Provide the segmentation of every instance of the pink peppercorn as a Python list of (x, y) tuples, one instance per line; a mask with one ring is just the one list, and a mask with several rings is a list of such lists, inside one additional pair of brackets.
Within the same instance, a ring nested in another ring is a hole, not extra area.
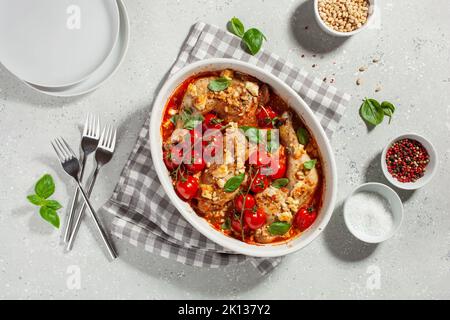
[(404, 183), (413, 182), (424, 176), (425, 170), (429, 162), (429, 155), (427, 151), (419, 141), (407, 138), (394, 142), (388, 149), (386, 153), (386, 162), (387, 168), (390, 174), (399, 181)]

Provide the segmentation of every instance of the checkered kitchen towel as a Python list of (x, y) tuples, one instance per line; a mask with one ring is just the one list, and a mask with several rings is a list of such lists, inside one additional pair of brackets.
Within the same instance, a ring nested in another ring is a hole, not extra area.
[[(202, 267), (218, 267), (242, 262), (248, 259), (263, 275), (272, 270), (281, 262), (280, 258), (268, 259), (249, 257), (233, 253), (219, 246), (196, 231), (178, 212), (164, 192), (153, 166), (150, 150), (149, 133), (149, 119), (146, 120), (136, 144), (122, 173), (111, 199), (102, 208), (115, 216), (113, 223), (113, 234), (145, 250), (182, 263)], [(193, 27), (169, 76), (188, 64), (200, 60), (215, 57), (232, 58), (252, 63), (265, 69), (284, 81), (300, 95), (312, 109), (330, 138), (344, 111), (350, 96), (339, 91), (334, 87), (328, 85), (321, 80), (311, 77), (303, 70), (298, 69), (278, 56), (263, 50), (255, 56), (251, 56), (242, 50), (239, 38), (217, 27), (200, 22)]]

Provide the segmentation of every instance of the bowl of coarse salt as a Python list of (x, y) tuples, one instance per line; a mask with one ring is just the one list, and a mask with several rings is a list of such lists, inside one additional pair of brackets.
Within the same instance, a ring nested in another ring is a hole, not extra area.
[(350, 232), (357, 238), (367, 243), (380, 243), (392, 237), (400, 226), (403, 218), (403, 205), (401, 199), (394, 190), (384, 184), (371, 182), (360, 185), (354, 190), (346, 200), (344, 204), (344, 217), (345, 223)]

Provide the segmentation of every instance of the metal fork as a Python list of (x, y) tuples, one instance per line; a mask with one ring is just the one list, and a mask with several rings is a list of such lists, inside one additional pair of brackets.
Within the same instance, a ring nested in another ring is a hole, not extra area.
[(74, 152), (63, 138), (57, 138), (51, 143), (60, 161), (65, 172), (71, 176), (76, 182), (81, 194), (84, 201), (87, 205), (90, 213), (100, 234), (102, 239), (108, 250), (108, 253), (111, 259), (117, 258), (117, 254), (114, 249), (110, 242), (106, 233), (101, 225), (96, 213), (89, 200), (80, 182), (79, 176), (80, 170), (80, 165), (79, 161), (76, 157)]
[[(103, 129), (100, 139), (99, 144), (96, 150), (95, 155), (96, 165), (92, 175), (89, 180), (89, 184), (87, 192), (87, 196), (90, 196), (97, 178), (99, 172), (102, 167), (110, 161), (113, 155), (115, 147), (116, 141), (116, 137), (117, 131), (113, 127), (109, 125)], [(85, 203), (83, 203), (79, 212), (76, 217), (74, 226), (70, 234), (69, 239), (66, 245), (66, 250), (69, 251), (72, 249), (74, 241), (78, 232), (84, 213), (85, 207)]]
[[(99, 141), (100, 135), (100, 127), (99, 118), (88, 114), (86, 120), (82, 135), (81, 143), (80, 162), (81, 162), (79, 179), (82, 181), (87, 157), (96, 149)], [(76, 188), (72, 201), (64, 232), (64, 242), (67, 243), (71, 234), (75, 211), (76, 211), (76, 205), (78, 201), (79, 192), (79, 188)]]

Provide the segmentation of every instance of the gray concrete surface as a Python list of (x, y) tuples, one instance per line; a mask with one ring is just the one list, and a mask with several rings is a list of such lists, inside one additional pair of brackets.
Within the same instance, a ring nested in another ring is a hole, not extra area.
[[(131, 298), (247, 298), (252, 299), (293, 298), (450, 298), (450, 180), (448, 163), (450, 154), (450, 5), (446, 0), (429, 1), (379, 0), (380, 17), (374, 27), (345, 41), (327, 38), (314, 23), (309, 1), (294, 0), (198, 1), (126, 0), (132, 26), (132, 38), (128, 55), (119, 72), (105, 85), (91, 94), (73, 99), (52, 98), (33, 92), (1, 69), (0, 75), (0, 298), (126, 299)], [(339, 171), (339, 202), (330, 224), (320, 237), (305, 249), (287, 257), (279, 268), (266, 277), (259, 277), (248, 264), (213, 271), (189, 267), (149, 254), (117, 241), (121, 258), (112, 264), (107, 262), (89, 222), (83, 225), (73, 251), (66, 255), (60, 245), (60, 233), (41, 220), (35, 208), (27, 203), (26, 196), (39, 176), (48, 171), (56, 178), (57, 188), (55, 196), (67, 206), (73, 186), (61, 170), (50, 148), (49, 139), (57, 135), (65, 136), (72, 144), (78, 143), (81, 126), (87, 112), (94, 112), (119, 127), (119, 141), (117, 154), (111, 164), (104, 168), (93, 199), (99, 207), (110, 195), (151, 105), (155, 94), (174, 60), (191, 25), (200, 20), (223, 26), (233, 16), (240, 17), (247, 26), (256, 26), (263, 30), (269, 40), (264, 46), (319, 77), (333, 78), (336, 86), (353, 95), (352, 100), (332, 141)], [(389, 139), (405, 131), (423, 133), (435, 144), (441, 160), (438, 174), (428, 186), (415, 192), (400, 192), (405, 208), (405, 219), (400, 231), (391, 240), (377, 246), (364, 244), (351, 237), (343, 224), (341, 204), (352, 188), (365, 181), (385, 181), (380, 170), (380, 152)], [(366, 96), (393, 101), (398, 108), (391, 125), (384, 123), (370, 132), (358, 115), (360, 100)], [(71, 287), (71, 277), (79, 269), (81, 277), (80, 289)], [(358, 75), (359, 66), (368, 65), (368, 70)], [(354, 83), (359, 76), (364, 81), (360, 87)], [(373, 92), (378, 83), (383, 87), (379, 93)], [(375, 56), (381, 59), (377, 64), (370, 63)]]

